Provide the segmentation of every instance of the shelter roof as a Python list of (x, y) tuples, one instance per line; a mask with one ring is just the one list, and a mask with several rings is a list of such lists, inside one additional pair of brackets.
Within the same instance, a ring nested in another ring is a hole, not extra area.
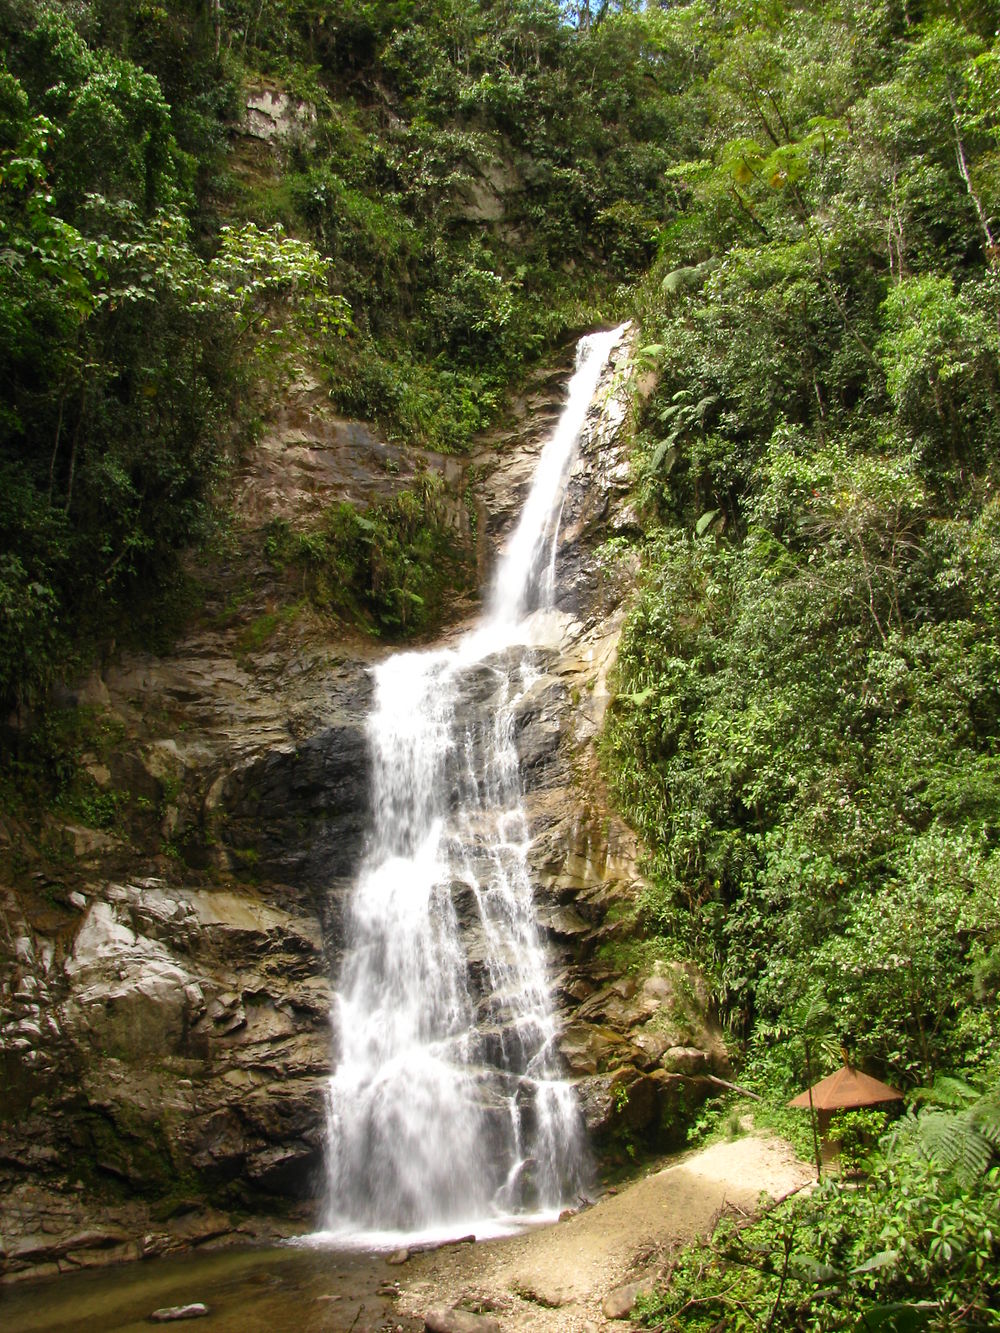
[[(841, 1069), (814, 1084), (811, 1090), (813, 1107), (818, 1110), (852, 1109), (902, 1099), (902, 1093), (848, 1065), (844, 1065)], [(809, 1089), (789, 1101), (788, 1107), (810, 1107), (810, 1096)]]

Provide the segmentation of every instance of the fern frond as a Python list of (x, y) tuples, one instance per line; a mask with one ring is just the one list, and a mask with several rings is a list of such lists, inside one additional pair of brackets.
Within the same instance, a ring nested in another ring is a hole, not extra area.
[(890, 1127), (880, 1140), (879, 1145), (887, 1160), (891, 1161), (899, 1158), (909, 1148), (916, 1142), (919, 1125), (918, 1118), (911, 1109)]
[(967, 1107), (981, 1097), (981, 1092), (966, 1081), (955, 1076), (938, 1074), (930, 1086), (916, 1089), (910, 1096), (910, 1104), (916, 1107), (927, 1105), (950, 1110), (960, 1110)]
[(976, 1130), (996, 1151), (1000, 1151), (1000, 1094), (992, 1093), (980, 1099), (969, 1111), (970, 1120)]
[(984, 1175), (988, 1169), (992, 1155), (992, 1148), (988, 1141), (980, 1135), (967, 1120), (965, 1126), (967, 1132), (960, 1134), (956, 1142), (957, 1156), (952, 1169), (958, 1182), (963, 1186), (970, 1186)]
[(984, 1099), (974, 1107), (961, 1111), (927, 1110), (901, 1124), (897, 1132), (886, 1139), (886, 1151), (892, 1157), (900, 1149), (908, 1146), (914, 1149), (928, 1162), (939, 1169), (953, 1174), (962, 1185), (969, 1185), (989, 1171), (1000, 1136), (1000, 1107), (991, 1099)]
[(963, 1140), (969, 1128), (962, 1117), (947, 1111), (927, 1111), (918, 1117), (916, 1135), (916, 1145), (925, 1158), (946, 1170), (952, 1170), (963, 1156)]

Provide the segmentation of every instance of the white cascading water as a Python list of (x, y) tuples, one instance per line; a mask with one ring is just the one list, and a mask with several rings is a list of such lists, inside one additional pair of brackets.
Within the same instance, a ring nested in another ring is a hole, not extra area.
[(345, 956), (333, 1015), (340, 1056), (328, 1093), (328, 1228), (338, 1234), (386, 1240), (461, 1227), (483, 1234), (515, 1216), (552, 1213), (580, 1191), (585, 1153), (575, 1095), (560, 1075), (544, 951), (536, 926), (527, 860), (529, 840), (514, 733), (516, 704), (533, 679), (526, 644), (530, 613), (553, 605), (556, 542), (568, 469), (600, 377), (625, 327), (582, 338), (563, 413), (542, 452), (520, 520), (499, 567), (487, 616), (452, 649), (395, 654), (375, 670), (375, 702), (367, 725), (373, 770), (373, 825), (367, 854), (350, 902)]

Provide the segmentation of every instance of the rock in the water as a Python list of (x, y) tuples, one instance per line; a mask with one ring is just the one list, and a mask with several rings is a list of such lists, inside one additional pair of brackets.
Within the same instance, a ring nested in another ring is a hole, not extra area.
[(209, 1315), (209, 1307), (202, 1303), (193, 1303), (185, 1305), (170, 1307), (164, 1307), (156, 1310), (149, 1316), (153, 1322), (172, 1322), (197, 1318)]
[(501, 1333), (499, 1323), (493, 1317), (478, 1315), (462, 1309), (440, 1307), (428, 1311), (425, 1315), (425, 1333)]
[(401, 1248), (391, 1254), (387, 1257), (386, 1262), (391, 1265), (401, 1265), (407, 1262), (410, 1258), (410, 1254), (409, 1250), (405, 1248)]

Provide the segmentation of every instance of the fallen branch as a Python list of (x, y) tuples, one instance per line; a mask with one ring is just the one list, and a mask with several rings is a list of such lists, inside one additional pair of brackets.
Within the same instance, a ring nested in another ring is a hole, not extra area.
[(713, 1084), (734, 1092), (758, 1102), (763, 1102), (764, 1098), (757, 1094), (739, 1085), (732, 1083), (710, 1074), (702, 1076), (708, 1081)]
[(411, 1255), (436, 1251), (453, 1245), (474, 1244), (476, 1240), (474, 1233), (442, 1241), (415, 1243), (406, 1247)]

